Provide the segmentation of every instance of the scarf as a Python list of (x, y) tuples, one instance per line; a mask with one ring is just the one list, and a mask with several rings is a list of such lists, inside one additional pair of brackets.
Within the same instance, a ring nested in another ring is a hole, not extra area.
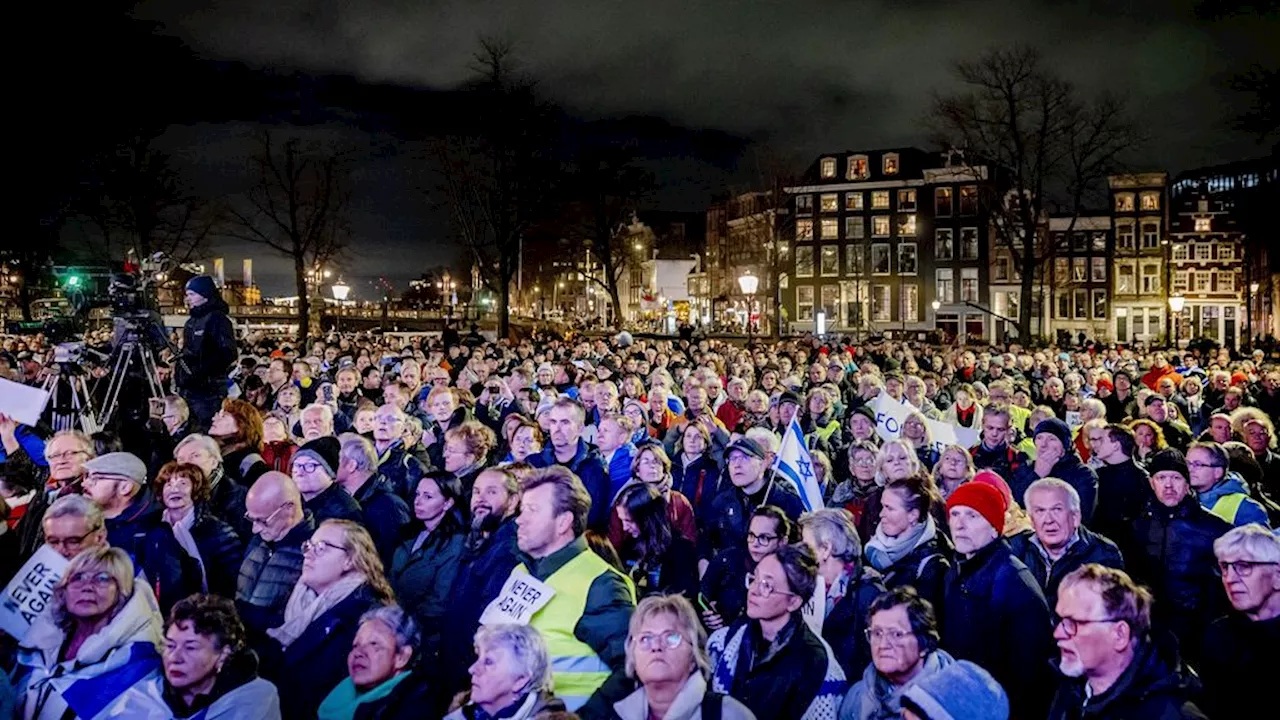
[(400, 683), (408, 676), (409, 672), (405, 671), (399, 673), (370, 690), (363, 693), (359, 692), (350, 678), (346, 678), (333, 689), (318, 708), (318, 719), (323, 720), (353, 720), (357, 714), (359, 705), (379, 700), (391, 694)]
[(881, 526), (877, 526), (874, 536), (866, 545), (865, 553), (872, 566), (877, 570), (886, 571), (913, 551), (916, 547), (935, 538), (937, 533), (936, 524), (932, 516), (926, 516), (925, 522), (916, 524), (897, 537), (892, 538), (884, 534)]
[(191, 532), (195, 519), (196, 511), (194, 507), (182, 518), (171, 524), (172, 531), (176, 540), (186, 553), (194, 559), (200, 567), (202, 587), (203, 592), (208, 593), (207, 573), (203, 559), (197, 544)]
[(354, 572), (349, 575), (341, 578), (325, 591), (318, 593), (301, 581), (296, 584), (286, 604), (284, 622), (280, 627), (267, 630), (267, 634), (279, 642), (285, 650), (303, 634), (312, 622), (338, 604), (367, 581), (364, 573)]

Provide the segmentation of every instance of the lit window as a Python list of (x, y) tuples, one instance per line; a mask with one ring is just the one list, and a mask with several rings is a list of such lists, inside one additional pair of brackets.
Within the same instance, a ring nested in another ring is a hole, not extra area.
[(978, 232), (977, 228), (962, 228), (961, 233), (961, 259), (966, 260), (977, 260), (979, 256), (979, 251)]
[(1000, 255), (995, 259), (993, 267), (993, 282), (1007, 282), (1011, 280), (1011, 258), (1004, 255)]
[(1206, 293), (1211, 291), (1213, 276), (1212, 271), (1203, 271), (1195, 273), (1193, 285), (1195, 292), (1200, 293)]
[(901, 286), (901, 318), (903, 322), (918, 322), (919, 318), (919, 307), (918, 286), (915, 284), (905, 284)]
[(1130, 222), (1118, 224), (1116, 230), (1116, 240), (1117, 248), (1124, 250), (1133, 250), (1135, 247), (1135, 229), (1133, 224)]
[(822, 285), (820, 297), (820, 306), (826, 317), (828, 325), (839, 325), (840, 285), (833, 284)]
[(913, 238), (917, 235), (916, 214), (906, 214), (904, 215), (897, 215), (898, 219), (897, 236), (901, 238)]
[(847, 179), (854, 180), (862, 180), (869, 178), (869, 169), (868, 160), (865, 155), (856, 155), (850, 157), (848, 161)]
[(797, 241), (810, 241), (814, 239), (813, 230), (813, 221), (808, 219), (797, 219), (795, 225)]
[(834, 158), (822, 158), (820, 164), (820, 173), (822, 178), (834, 178), (836, 174), (836, 162)]
[(1217, 260), (1235, 260), (1237, 253), (1235, 244), (1219, 244), (1217, 247)]
[(888, 209), (890, 206), (890, 196), (888, 191), (873, 191), (871, 194), (871, 205), (872, 209)]
[(861, 192), (851, 192), (845, 194), (845, 209), (852, 211), (860, 211), (864, 209), (864, 194)]
[(978, 211), (978, 187), (975, 185), (960, 186), (960, 215), (975, 215)]
[(819, 202), (820, 212), (827, 213), (838, 211), (838, 194), (830, 193), (832, 194), (823, 194), (819, 196)]
[(1053, 282), (1060, 285), (1070, 282), (1070, 268), (1069, 259), (1064, 257), (1056, 257), (1054, 260), (1054, 277)]
[(1149, 249), (1157, 248), (1159, 245), (1160, 227), (1158, 222), (1147, 221), (1142, 223), (1142, 249)]
[(1090, 270), (1090, 277), (1093, 282), (1106, 282), (1106, 258), (1100, 257), (1093, 257), (1090, 261), (1091, 265)]
[(796, 290), (797, 306), (797, 319), (800, 321), (812, 321), (814, 318), (814, 290), (813, 286), (797, 286)]
[(871, 259), (872, 273), (876, 275), (886, 275), (890, 273), (890, 254), (888, 245), (879, 243), (871, 245)]
[(873, 237), (888, 237), (890, 234), (890, 218), (887, 216), (872, 216), (872, 233)]
[(951, 260), (953, 257), (953, 230), (948, 228), (939, 228), (935, 230), (935, 259), (942, 260)]
[(938, 217), (949, 217), (952, 213), (952, 192), (951, 188), (935, 188), (935, 215)]
[(899, 157), (897, 153), (887, 153), (883, 156), (882, 165), (884, 174), (889, 175), (897, 174), (899, 170)]
[(822, 218), (820, 228), (820, 237), (823, 239), (838, 239), (839, 221), (835, 218)]
[(1133, 193), (1117, 193), (1115, 196), (1115, 210), (1118, 212), (1132, 212), (1135, 208), (1135, 199)]
[(1195, 218), (1194, 228), (1196, 233), (1197, 232), (1203, 233), (1212, 231), (1212, 222), (1211, 218)]
[(839, 276), (839, 247), (832, 245), (828, 245), (821, 248), (820, 269), (821, 275), (825, 277)]
[(905, 275), (916, 275), (918, 271), (917, 245), (914, 243), (903, 243), (898, 246), (898, 261), (899, 273)]
[(891, 319), (890, 297), (891, 289), (888, 285), (874, 285), (872, 288), (872, 320), (875, 322), (889, 322)]
[(807, 195), (797, 195), (795, 199), (796, 205), (796, 210), (798, 215), (804, 215), (811, 214), (812, 210), (812, 196), (805, 194)]
[(916, 209), (916, 189), (903, 189), (898, 191), (898, 211), (903, 212), (914, 212)]
[(1149, 191), (1141, 193), (1140, 200), (1140, 209), (1143, 211), (1155, 211), (1160, 209), (1160, 192)]
[(961, 268), (961, 301), (966, 302), (978, 302), (978, 272), (977, 268)]
[(1119, 294), (1133, 294), (1135, 291), (1135, 275), (1134, 266), (1127, 264), (1122, 264), (1117, 267), (1116, 282), (1116, 292)]
[(949, 268), (940, 268), (936, 270), (936, 298), (941, 303), (950, 303), (954, 302), (954, 279), (953, 270)]
[(1092, 292), (1093, 300), (1093, 319), (1105, 319), (1108, 317), (1107, 310), (1107, 299), (1106, 292), (1102, 290), (1095, 290)]
[(845, 220), (845, 235), (846, 239), (860, 239), (865, 237), (865, 224), (864, 219), (860, 216), (855, 217), (847, 217)]
[(1194, 245), (1194, 256), (1197, 261), (1207, 261), (1213, 258), (1213, 245), (1210, 243), (1199, 243)]
[(797, 246), (795, 260), (795, 273), (797, 277), (812, 277), (814, 272), (814, 248), (811, 246)]
[(1075, 257), (1072, 260), (1072, 282), (1085, 282), (1087, 279), (1085, 258)]
[(1106, 252), (1106, 232), (1094, 232), (1091, 237), (1091, 250), (1095, 252)]
[(1236, 292), (1236, 273), (1231, 271), (1222, 271), (1217, 274), (1217, 291), (1221, 293), (1232, 293)]
[(1161, 286), (1159, 271), (1160, 267), (1158, 264), (1144, 263), (1141, 269), (1141, 292), (1144, 294), (1151, 294), (1160, 292)]
[(1189, 259), (1189, 246), (1185, 243), (1178, 243), (1173, 245), (1171, 254), (1174, 261), (1185, 261)]
[(1173, 273), (1173, 282), (1172, 291), (1175, 293), (1188, 293), (1190, 278), (1195, 275), (1194, 271), (1181, 271)]

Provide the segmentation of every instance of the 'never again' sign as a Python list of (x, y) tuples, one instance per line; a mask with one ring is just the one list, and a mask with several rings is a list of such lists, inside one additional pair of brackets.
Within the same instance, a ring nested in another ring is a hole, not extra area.
[(19, 640), (23, 640), (36, 618), (50, 612), (53, 602), (53, 590), (65, 571), (68, 561), (45, 544), (32, 556), (6, 587), (0, 600), (0, 629)]

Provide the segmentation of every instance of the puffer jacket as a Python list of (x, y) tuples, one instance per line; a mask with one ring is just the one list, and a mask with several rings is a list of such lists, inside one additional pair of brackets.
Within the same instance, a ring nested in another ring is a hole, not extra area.
[(47, 614), (37, 617), (17, 651), (14, 675), (16, 692), (23, 717), (28, 720), (62, 720), (66, 718), (92, 718), (106, 715), (111, 705), (129, 688), (147, 676), (160, 671), (159, 647), (162, 640), (163, 622), (155, 597), (145, 585), (135, 584), (133, 593), (105, 626), (86, 639), (72, 660), (61, 661), (60, 656), (67, 638), (66, 631)]
[(1121, 545), (1130, 573), (1136, 581), (1148, 586), (1160, 601), (1153, 606), (1153, 624), (1171, 631), (1177, 636), (1182, 654), (1194, 663), (1199, 656), (1198, 645), (1209, 622), (1225, 613), (1228, 608), (1220, 580), (1215, 574), (1217, 560), (1213, 550), (1213, 542), (1232, 528), (1230, 524), (1203, 508), (1194, 496), (1188, 495), (1176, 507), (1168, 508), (1152, 497), (1143, 514), (1135, 521), (1129, 538)]
[(285, 606), (301, 574), (303, 559), (302, 545), (315, 531), (314, 518), (304, 511), (304, 518), (279, 541), (269, 543), (256, 534), (248, 543), (245, 559), (240, 568), (235, 599), (236, 606), (250, 636), (251, 644), (263, 638), (267, 629), (278, 627), (283, 621)]
[[(397, 548), (387, 577), (402, 607), (418, 621), (425, 643), (440, 637), (442, 620), (451, 602), (450, 593), (458, 573), (465, 538), (458, 523), (446, 519), (417, 549), (413, 548), (422, 527), (421, 521), (414, 523), (406, 530), (404, 542)], [(422, 647), (422, 656), (430, 661), (434, 658), (435, 647)]]
[(1116, 464), (1105, 464), (1095, 469), (1098, 480), (1098, 506), (1092, 522), (1089, 527), (1105, 536), (1114, 540), (1121, 540), (1130, 532), (1133, 521), (1141, 515), (1151, 494), (1148, 471), (1130, 459)]
[(1182, 664), (1172, 644), (1146, 642), (1137, 649), (1132, 661), (1111, 688), (1101, 694), (1086, 696), (1084, 679), (1065, 678), (1060, 682), (1048, 715), (1049, 720), (1074, 720), (1122, 718), (1126, 720), (1205, 720), (1205, 716), (1192, 701), (1199, 693), (1199, 683), (1192, 671)]
[[(1264, 507), (1251, 497), (1240, 475), (1229, 471), (1224, 479), (1207, 490), (1197, 493), (1199, 501), (1204, 508), (1236, 527), (1251, 523), (1259, 523), (1265, 527), (1269, 526), (1269, 517)], [(1234, 512), (1230, 511), (1231, 504), (1235, 504)]]
[(1037, 545), (1034, 533), (1022, 533), (1007, 539), (1013, 554), (1025, 564), (1043, 591), (1050, 608), (1056, 607), (1056, 595), (1058, 587), (1065, 576), (1083, 565), (1092, 563), (1123, 570), (1124, 560), (1118, 547), (1112, 541), (1081, 526), (1078, 530), (1078, 539), (1069, 546), (1063, 556), (1056, 561), (1047, 560)]
[(901, 699), (905, 691), (923, 679), (936, 674), (956, 661), (944, 650), (935, 650), (927, 655), (918, 674), (902, 686), (895, 686), (880, 674), (872, 664), (867, 666), (858, 682), (854, 684), (841, 702), (838, 717), (842, 720), (898, 720), (901, 716)]

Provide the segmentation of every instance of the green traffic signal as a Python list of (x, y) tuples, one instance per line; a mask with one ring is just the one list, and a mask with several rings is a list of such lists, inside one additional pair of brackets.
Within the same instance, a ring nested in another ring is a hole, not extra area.
[(70, 275), (66, 280), (66, 285), (69, 287), (75, 287), (79, 286), (81, 278), (76, 275)]

